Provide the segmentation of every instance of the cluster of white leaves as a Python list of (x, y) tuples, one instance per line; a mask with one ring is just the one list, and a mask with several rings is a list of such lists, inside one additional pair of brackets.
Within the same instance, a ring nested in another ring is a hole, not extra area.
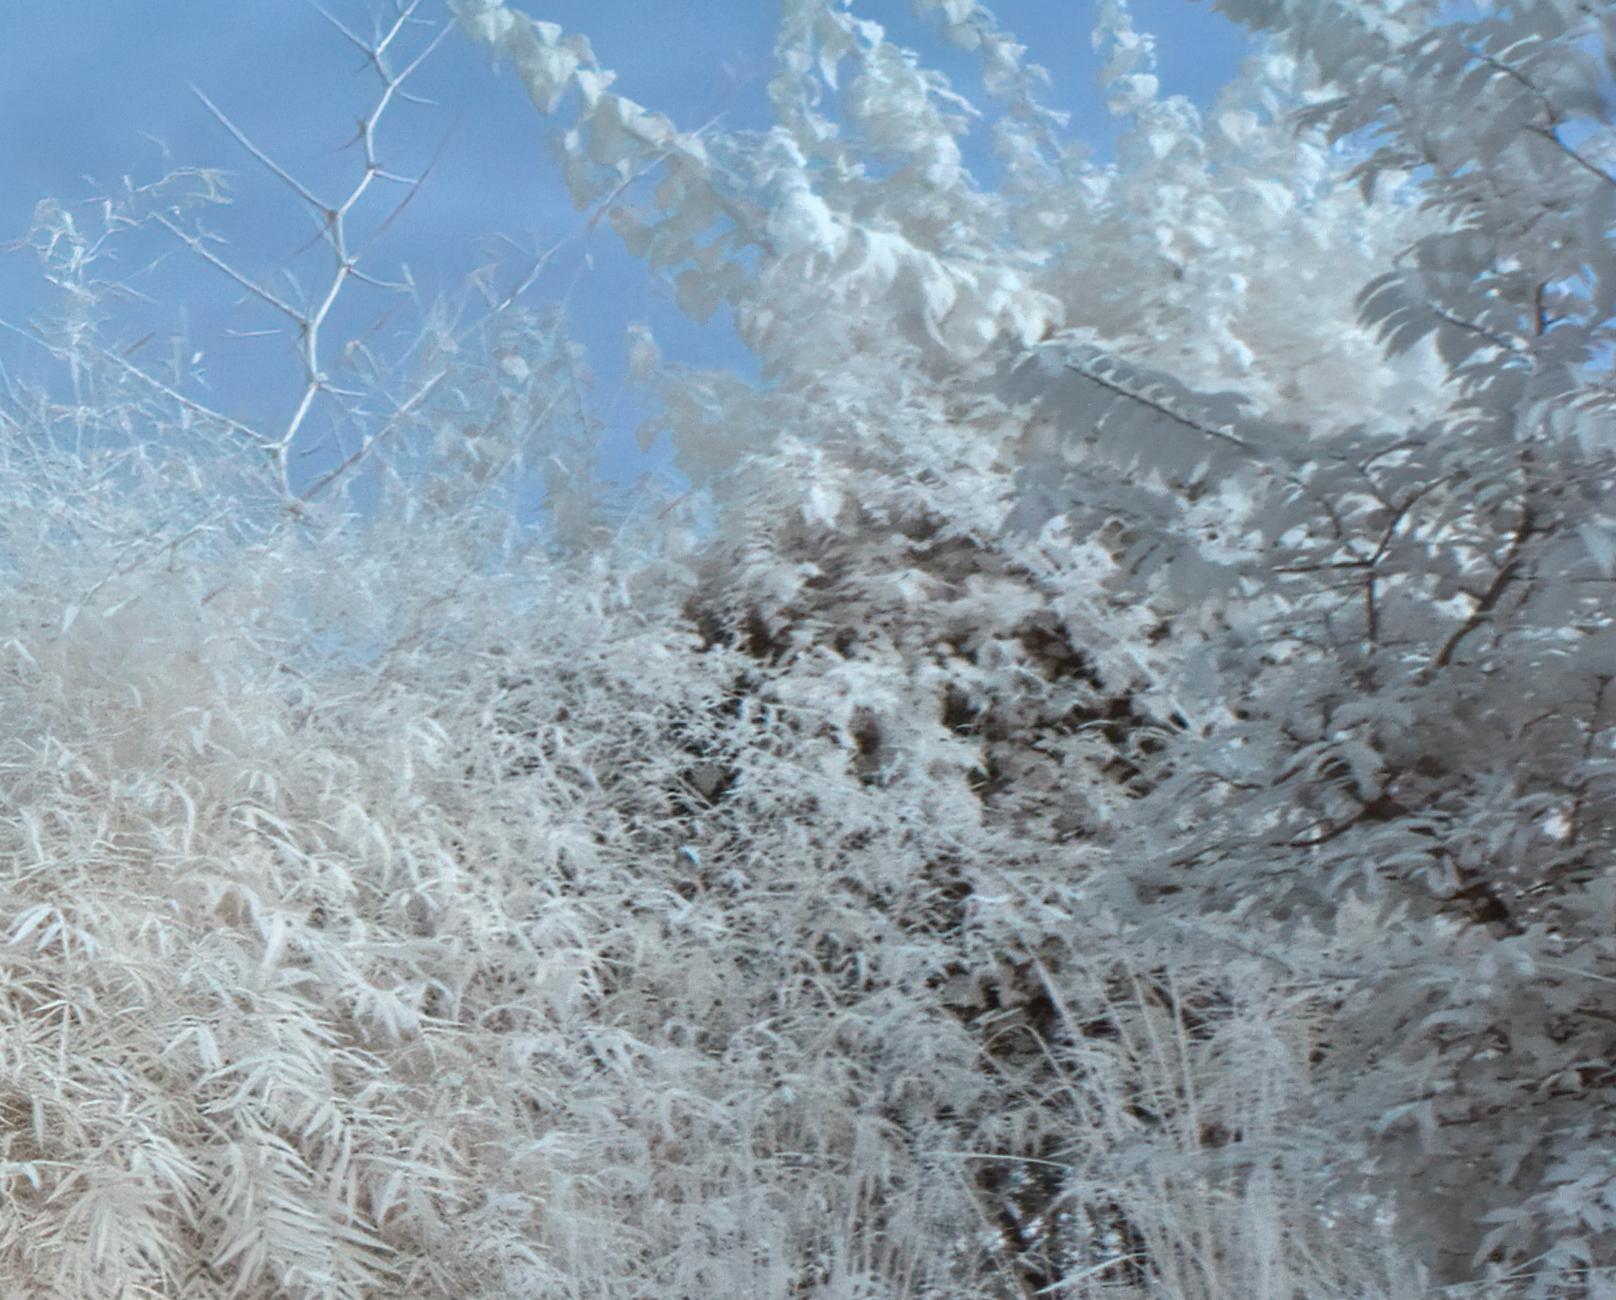
[[(1573, 1062), (1598, 1039), (1598, 978), (1573, 990), (1543, 969), (1595, 961), (1600, 903), (1583, 893), (1606, 842), (1595, 770), (1606, 743), (1607, 526), (1612, 170), (1609, 28), (1587, 5), (1518, 4), (1466, 17), (1421, 4), (1227, 5), (1274, 36), (1206, 118), (1183, 99), (1160, 97), (1150, 40), (1117, 2), (1101, 6), (1096, 31), (1113, 110), (1128, 123), (1115, 167), (1095, 168), (1045, 135), (1030, 77), (1005, 80), (1007, 188), (986, 194), (960, 166), (956, 140), (973, 116), (945, 84), (841, 7), (802, 3), (787, 11), (772, 136), (710, 143), (726, 160), (725, 193), (762, 209), (761, 258), (728, 299), (776, 383), (761, 394), (707, 375), (673, 375), (664, 385), (669, 428), (697, 483), (712, 478), (725, 530), (704, 597), (711, 615), (770, 668), (748, 692), (830, 710), (830, 735), (857, 752), (856, 769), (935, 817), (915, 773), (960, 771), (912, 722), (927, 692), (981, 744), (984, 826), (1011, 826), (1019, 842), (1083, 843), (1066, 868), (1145, 929), (1270, 918), (1261, 949), (1281, 968), (1338, 988), (1336, 1033), (1381, 1064), (1367, 1076), (1343, 1044), (1324, 1059), (1355, 1081), (1337, 1115), (1410, 1244), (1449, 1282), (1526, 1269), (1535, 1295), (1610, 1257), (1602, 1183), (1548, 1172), (1603, 1132), (1592, 1117), (1605, 1077)], [(1365, 897), (1391, 926), (1367, 953), (1322, 939)], [(1493, 1118), (1532, 1099), (1538, 1119), (1520, 1149), (1490, 1149)], [(976, 49), (991, 20), (970, 5), (946, 13), (947, 32)], [(1476, 964), (1531, 972), (1530, 992), (1502, 995)], [(1475, 1060), (1499, 1061), (1466, 1088), (1428, 1080), (1434, 1061), (1471, 1079)], [(968, 595), (1007, 577), (1020, 595), (984, 606)], [(1377, 1141), (1417, 1119), (1423, 1142)], [(1520, 1022), (1554, 1026), (1529, 1049)]]

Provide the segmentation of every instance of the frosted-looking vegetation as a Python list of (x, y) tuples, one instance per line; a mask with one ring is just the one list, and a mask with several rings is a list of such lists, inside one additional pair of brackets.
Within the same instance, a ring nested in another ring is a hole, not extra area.
[[(1121, 141), (1114, 165), (1086, 161), (1025, 52), (977, 0), (916, 0), (932, 35), (980, 58), (980, 107), (840, 0), (784, 0), (767, 132), (677, 123), (617, 94), (584, 39), (494, 0), (331, 17), (380, 73), (352, 198), (311, 191), (217, 106), (243, 153), (315, 213), (329, 270), (295, 294), (248, 274), (207, 230), (220, 179), (184, 170), (91, 205), (43, 203), (30, 236), (58, 305), (28, 329), (56, 368), (0, 399), (0, 1293), (18, 1300), (322, 1297), (845, 1300), (1554, 1298), (1616, 1295), (1616, 816), (1612, 308), (1616, 287), (1616, 19), (1577, 0), (1220, 0), (1261, 49), (1209, 112), (1162, 94), (1125, 2), (1099, 0), (1095, 36)], [(344, 296), (367, 281), (364, 191), (391, 183), (381, 130), (435, 39), (476, 41), (523, 79), (583, 216), (616, 233), (696, 318), (727, 311), (763, 379), (666, 365), (643, 330), (630, 357), (689, 490), (627, 509), (597, 487), (589, 393), (561, 314), (534, 301), (521, 274), (485, 277), (460, 305), (420, 304), (402, 344), (342, 332)], [(146, 237), (212, 264), (292, 339), (299, 379), (276, 423), (246, 423), (211, 403), (188, 343), (129, 315), (116, 250)], [(969, 127), (993, 137), (994, 177), (973, 177), (958, 142)]]

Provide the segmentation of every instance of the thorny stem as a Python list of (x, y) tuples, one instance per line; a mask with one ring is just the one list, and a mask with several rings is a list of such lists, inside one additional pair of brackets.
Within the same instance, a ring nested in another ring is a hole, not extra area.
[[(292, 321), (297, 330), (304, 385), (284, 426), (275, 437), (256, 433), (235, 421), (224, 420), (230, 428), (249, 433), (270, 455), (284, 502), (294, 514), (300, 513), (300, 496), (292, 487), (291, 454), (320, 394), (343, 397), (322, 368), (322, 331), (350, 279), (400, 292), (408, 286), (374, 279), (359, 268), (360, 259), (379, 235), (415, 196), (437, 160), (437, 154), (420, 177), (411, 178), (388, 172), (381, 167), (375, 147), (376, 127), (395, 98), (413, 99), (402, 90), (451, 29), (447, 23), (401, 71), (392, 71), (386, 54), (420, 6), (418, 0), (399, 7), (392, 24), (368, 43), (316, 4), (316, 9), (348, 40), (361, 50), (381, 78), (382, 90), (357, 131), (365, 155), (362, 173), (342, 201), (334, 204), (324, 200), (266, 153), (199, 88), (191, 88), (210, 113), (242, 148), (310, 208), (320, 225), (316, 237), (330, 245), (335, 264), (328, 282), (310, 306), (295, 306), (209, 248), (202, 235), (182, 229), (170, 216), (158, 214), (157, 221), (196, 254), (272, 310)], [(409, 186), (408, 194), (356, 253), (349, 250), (346, 220), (377, 179)], [(367, 437), (357, 450), (304, 491), (303, 498), (319, 494), (357, 465), (435, 390), (445, 376), (440, 372), (420, 387), (379, 430)], [(125, 361), (115, 357), (123, 367), (209, 418), (223, 418), (182, 398)]]

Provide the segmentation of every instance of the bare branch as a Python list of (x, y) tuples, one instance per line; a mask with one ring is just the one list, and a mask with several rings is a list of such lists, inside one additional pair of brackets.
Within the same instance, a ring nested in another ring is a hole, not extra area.
[(259, 148), (210, 100), (206, 94), (193, 84), (190, 88), (218, 121), (247, 152), (302, 198), (319, 214), (329, 219), (332, 209), (304, 186)]
[(222, 272), (254, 296), (295, 322), (302, 323), (304, 314), (236, 269), (212, 252), (199, 237), (186, 231), (165, 214), (157, 214), (155, 219), (190, 248), (197, 255)]
[(341, 463), (308, 486), (302, 495), (302, 501), (311, 501), (364, 460), (379, 442), (396, 431), (403, 419), (428, 399), (448, 375), (447, 370), (441, 370), (417, 390), (395, 413), (383, 427), (365, 438), (359, 447)]
[(373, 50), (370, 44), (355, 34), (316, 0), (308, 0), (309, 6), (319, 14), (346, 39), (363, 53), (369, 61), (373, 60)]
[(266, 446), (263, 436), (249, 426), (188, 397), (111, 350), (103, 348), (98, 350), (102, 356), (111, 361), (127, 374), (143, 383), (196, 415), (221, 425), (261, 446)]

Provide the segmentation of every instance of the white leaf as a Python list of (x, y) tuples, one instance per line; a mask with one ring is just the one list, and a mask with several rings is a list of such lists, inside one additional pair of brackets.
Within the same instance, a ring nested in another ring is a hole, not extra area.
[(676, 280), (676, 299), (681, 310), (696, 321), (705, 323), (717, 309), (720, 299), (710, 277), (693, 269), (687, 269), (679, 274)]

